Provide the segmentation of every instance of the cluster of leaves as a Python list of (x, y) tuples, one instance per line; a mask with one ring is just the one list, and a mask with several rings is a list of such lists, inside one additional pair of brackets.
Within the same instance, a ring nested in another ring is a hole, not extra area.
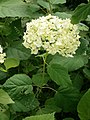
[[(0, 120), (47, 120), (80, 120), (89, 120), (90, 118), (90, 63), (89, 58), (90, 60), (90, 29), (89, 31), (90, 23), (90, 3), (88, 0), (88, 4), (82, 4), (77, 7), (74, 12), (69, 10), (65, 5), (66, 0), (24, 0), (26, 1), (20, 0), (0, 0), (0, 45), (2, 45), (6, 54), (6, 59), (4, 63), (0, 65)], [(61, 56), (57, 54), (52, 56), (53, 55), (43, 56), (37, 56), (31, 55), (30, 50), (25, 48), (22, 44), (23, 40), (23, 33), (25, 30), (25, 26), (26, 22), (31, 20), (40, 16), (50, 14), (48, 13), (58, 16), (62, 18), (71, 18), (72, 23), (76, 23), (83, 22), (79, 24), (81, 32), (80, 31), (81, 39), (80, 37), (81, 45), (77, 51), (76, 55), (72, 58), (66, 58)], [(46, 59), (46, 61), (42, 62)]]

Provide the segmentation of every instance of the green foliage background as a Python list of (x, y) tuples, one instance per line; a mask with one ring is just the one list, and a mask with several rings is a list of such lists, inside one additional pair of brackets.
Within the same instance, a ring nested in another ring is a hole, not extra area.
[[(90, 120), (90, 43), (90, 1), (85, 0), (79, 1), (75, 0), (73, 3), (73, 0), (0, 0), (0, 45), (2, 45), (5, 53), (6, 53), (6, 59), (4, 63), (0, 65), (0, 120), (57, 120)], [(39, 17), (40, 16), (45, 16), (49, 14), (56, 15), (63, 19), (70, 18), (73, 24), (79, 24), (80, 33), (81, 37), (80, 40), (81, 44), (74, 57), (72, 58), (66, 58), (61, 56), (57, 54), (52, 56), (53, 55), (48, 55), (46, 61), (47, 64), (43, 63), (43, 59), (45, 59), (45, 56), (41, 56), (35, 57), (37, 56), (32, 55), (30, 50), (25, 48), (22, 44), (23, 40), (23, 34), (26, 28), (26, 22), (30, 21)], [(44, 67), (44, 73), (42, 72)]]

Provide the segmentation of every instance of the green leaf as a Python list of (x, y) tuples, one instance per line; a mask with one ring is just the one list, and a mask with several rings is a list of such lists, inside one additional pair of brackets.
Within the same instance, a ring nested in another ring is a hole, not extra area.
[(90, 69), (84, 68), (83, 71), (86, 77), (90, 80)]
[(15, 43), (13, 43), (15, 44), (10, 47), (9, 46), (6, 52), (7, 52), (7, 57), (10, 58), (18, 58), (20, 60), (27, 60), (31, 55), (30, 49), (26, 49), (22, 44), (23, 43), (17, 42)]
[(11, 29), (8, 24), (1, 22), (0, 23), (0, 34), (7, 36), (8, 35), (11, 33)]
[(63, 108), (61, 109), (65, 112), (71, 112), (76, 111), (78, 102), (79, 102), (80, 96), (79, 90), (75, 89), (77, 88), (71, 87), (64, 87), (66, 88), (60, 87), (57, 93), (55, 94), (54, 99), (55, 102), (58, 107)]
[(7, 58), (4, 63), (4, 64), (6, 68), (6, 70), (10, 69), (10, 68), (19, 66), (19, 62), (21, 62), (17, 59), (15, 58)]
[(54, 120), (54, 113), (50, 113), (52, 114), (45, 114), (33, 116), (27, 117), (24, 119), (22, 120), (47, 120), (45, 119), (50, 120)]
[[(25, 62), (27, 61), (22, 61), (21, 63), (22, 69), (24, 73), (29, 74), (29, 73), (39, 67), (35, 66), (31, 63), (30, 62), (30, 61)], [(26, 66), (27, 66), (27, 67), (26, 68)]]
[(84, 80), (83, 74), (80, 74), (80, 71), (76, 72), (76, 71), (70, 74), (70, 78), (72, 79), (73, 86), (77, 88), (79, 91), (82, 87), (82, 86), (84, 83), (83, 78)]
[(49, 98), (51, 99), (47, 99), (45, 103), (45, 108), (43, 108), (39, 111), (37, 112), (39, 113), (42, 112), (40, 113), (46, 114), (54, 112), (61, 112), (63, 110), (55, 104), (55, 102), (54, 98)]
[(71, 86), (72, 84), (72, 83), (69, 76), (67, 69), (63, 67), (59, 64), (50, 64), (49, 66), (48, 64), (47, 71), (51, 78), (57, 85), (66, 86)]
[(9, 104), (14, 103), (14, 102), (10, 97), (7, 92), (3, 91), (5, 90), (0, 89), (0, 103), (2, 104), (6, 104), (4, 105)]
[(3, 72), (7, 72), (7, 70), (6, 70), (2, 67), (0, 67), (0, 71)]
[(45, 73), (43, 78), (43, 74), (39, 73), (34, 75), (33, 74), (32, 80), (35, 85), (41, 87), (45, 85), (48, 81), (49, 78), (47, 74), (46, 75)]
[(66, 3), (66, 0), (51, 0), (49, 1), (53, 4), (62, 4)]
[(0, 113), (0, 120), (9, 120), (9, 118), (5, 113), (1, 112)]
[(33, 8), (36, 8), (34, 9), (36, 10), (32, 9), (31, 4), (27, 4), (24, 2), (22, 1), (24, 0), (0, 0), (0, 17), (8, 17), (6, 16), (11, 17), (31, 17), (33, 10), (36, 11), (37, 10), (39, 9), (39, 5), (37, 8), (37, 6), (33, 6)]
[(39, 103), (37, 99), (36, 99), (34, 94), (22, 95), (24, 94), (20, 95), (19, 97), (15, 98), (14, 102), (15, 100), (15, 104), (11, 104), (13, 105), (11, 106), (14, 111), (19, 112), (26, 112), (31, 111), (38, 107), (39, 105)]
[(25, 74), (17, 74), (13, 76), (8, 79), (7, 80), (4, 84), (5, 85), (3, 85), (6, 90), (7, 90), (10, 95), (10, 96), (15, 97), (22, 93), (27, 94), (29, 93), (27, 92), (31, 93), (33, 89), (32, 85), (32, 81), (30, 77)]
[(77, 109), (80, 120), (90, 120), (90, 89), (88, 89), (88, 90), (82, 97), (78, 104)]
[(89, 29), (90, 28), (86, 25), (82, 23), (79, 23), (78, 25), (78, 29), (81, 31), (88, 31)]
[[(16, 42), (13, 42), (17, 40), (20, 41), (21, 41), (21, 38), (19, 39), (20, 36), (22, 36), (23, 33), (22, 28), (22, 24), (24, 23), (21, 23), (21, 18), (8, 18), (7, 23), (8, 24), (9, 22), (9, 26), (11, 29), (11, 31), (9, 35), (8, 34), (8, 38), (7, 41), (10, 46), (11, 46)], [(17, 45), (18, 45), (18, 44), (17, 43)], [(8, 45), (8, 47), (9, 47), (9, 46)]]
[(55, 16), (59, 16), (58, 17), (63, 19), (70, 18), (71, 18), (71, 14), (69, 14), (65, 12), (57, 12), (56, 11)]
[(89, 21), (90, 23), (90, 15), (88, 15), (86, 21)]
[(8, 76), (8, 73), (6, 72), (0, 71), (0, 81), (4, 79)]
[(49, 11), (50, 8), (49, 3), (42, 0), (37, 0), (37, 3), (44, 8), (48, 9)]
[(67, 69), (69, 70), (67, 71), (73, 71), (78, 69), (84, 66), (84, 65), (88, 63), (88, 60), (87, 56), (82, 55), (78, 55), (73, 57), (70, 57), (66, 58), (68, 57), (63, 57), (59, 55), (58, 55), (54, 57), (50, 64), (56, 64), (54, 63), (59, 64)]
[(73, 14), (71, 19), (72, 23), (79, 23), (81, 21), (86, 19), (89, 14), (90, 16), (90, 3), (86, 4), (82, 4), (77, 7), (74, 12), (74, 14)]
[[(80, 41), (80, 46), (77, 51), (78, 56), (79, 55), (83, 55), (87, 53), (86, 52), (88, 49), (89, 41), (87, 39), (81, 38)], [(84, 35), (84, 33), (81, 34)]]

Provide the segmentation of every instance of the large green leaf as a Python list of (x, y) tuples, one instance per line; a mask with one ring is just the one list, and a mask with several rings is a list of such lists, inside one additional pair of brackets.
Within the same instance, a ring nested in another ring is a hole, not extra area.
[(33, 110), (39, 106), (39, 103), (37, 99), (36, 99), (34, 94), (22, 95), (24, 94), (20, 95), (19, 97), (15, 98), (15, 104), (14, 104), (11, 106), (14, 111), (19, 112), (27, 112)]
[(15, 97), (22, 93), (27, 94), (32, 92), (32, 88), (33, 90), (31, 83), (32, 85), (32, 81), (30, 77), (24, 74), (17, 74), (13, 76), (8, 79), (7, 80), (4, 84), (5, 85), (3, 85), (5, 89), (6, 87), (6, 89), (10, 95), (10, 96)]
[(90, 16), (90, 3), (86, 4), (82, 4), (78, 6), (75, 10), (73, 15), (72, 16), (71, 21), (72, 19), (72, 23), (79, 23), (81, 21), (86, 19), (89, 14)]
[(20, 66), (19, 65), (19, 60), (15, 58), (7, 58), (4, 63), (4, 64), (6, 68), (7, 71), (9, 68)]
[(63, 67), (59, 64), (50, 64), (49, 66), (48, 64), (47, 71), (53, 81), (57, 84), (63, 86), (71, 86), (72, 84), (72, 83), (69, 76), (67, 69)]
[(15, 42), (17, 43), (13, 43), (15, 44), (10, 47), (8, 47), (7, 51), (6, 51), (8, 59), (9, 58), (18, 58), (20, 60), (27, 60), (31, 55), (31, 54), (30, 50), (25, 48), (22, 44), (23, 43)]
[(68, 87), (62, 88), (61, 86), (56, 94), (55, 93), (54, 100), (55, 102), (58, 107), (63, 108), (61, 109), (65, 112), (71, 112), (76, 111), (78, 102), (80, 98), (80, 95), (79, 90), (75, 89), (77, 88), (72, 87)]
[(78, 104), (77, 108), (78, 114), (80, 118), (80, 120), (90, 120), (90, 89), (88, 89), (88, 90), (82, 97)]
[(10, 98), (10, 97), (7, 92), (3, 91), (5, 90), (0, 89), (0, 103), (3, 104), (10, 104), (15, 102)]
[(37, 11), (39, 8), (39, 6), (35, 5), (31, 7), (29, 6), (32, 6), (26, 3), (22, 1), (24, 0), (0, 0), (0, 17), (8, 17), (6, 16), (11, 17), (30, 17), (31, 16), (33, 11)]
[(55, 64), (55, 63), (59, 64), (67, 69), (69, 70), (67, 71), (73, 71), (78, 69), (82, 67), (86, 64), (88, 63), (88, 60), (87, 56), (79, 55), (72, 57), (67, 57), (69, 58), (65, 57), (63, 57), (58, 55), (56, 56), (55, 56), (51, 62), (51, 64)]
[(50, 113), (52, 114), (45, 114), (34, 116), (27, 117), (24, 119), (22, 120), (54, 120), (54, 113)]

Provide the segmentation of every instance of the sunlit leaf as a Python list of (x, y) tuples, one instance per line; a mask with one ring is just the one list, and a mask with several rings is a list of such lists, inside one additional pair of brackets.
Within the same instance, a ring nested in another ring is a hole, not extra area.
[(5, 113), (1, 112), (0, 113), (0, 120), (9, 120), (9, 118)]
[(19, 60), (14, 58), (7, 58), (4, 63), (4, 64), (6, 68), (7, 71), (9, 68), (16, 67), (19, 65)]
[(54, 113), (50, 113), (52, 114), (45, 114), (34, 116), (28, 117), (22, 120), (47, 120), (45, 119), (50, 120), (54, 120)]
[(10, 98), (10, 97), (7, 92), (6, 92), (2, 89), (0, 89), (0, 103), (3, 104), (10, 104), (15, 102)]
[(66, 0), (50, 0), (52, 4), (62, 4), (66, 3)]

